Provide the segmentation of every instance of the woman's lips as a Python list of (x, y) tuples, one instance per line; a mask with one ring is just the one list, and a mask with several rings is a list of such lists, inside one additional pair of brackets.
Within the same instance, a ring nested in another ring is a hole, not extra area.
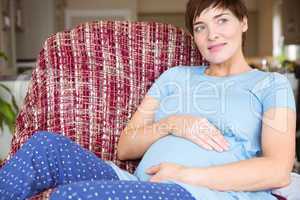
[(224, 45), (225, 47), (226, 43), (223, 43), (221, 44), (212, 45), (208, 47), (209, 51), (213, 53), (214, 52), (216, 52), (223, 48)]

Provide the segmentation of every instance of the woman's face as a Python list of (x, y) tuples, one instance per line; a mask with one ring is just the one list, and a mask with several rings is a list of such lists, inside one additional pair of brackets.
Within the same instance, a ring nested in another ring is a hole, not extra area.
[(197, 18), (196, 16), (193, 27), (194, 35), (194, 39), (199, 50), (206, 60), (211, 63), (215, 64), (219, 64), (224, 62), (237, 55), (239, 51), (242, 51), (242, 33), (247, 31), (248, 27), (246, 18), (241, 22), (230, 10), (226, 10), (218, 8), (208, 8), (203, 11)]

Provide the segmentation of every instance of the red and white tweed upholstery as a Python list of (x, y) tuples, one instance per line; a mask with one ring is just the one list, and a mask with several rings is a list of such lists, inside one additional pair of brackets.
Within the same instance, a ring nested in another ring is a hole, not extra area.
[[(132, 172), (138, 161), (122, 162), (117, 159), (116, 145), (121, 132), (141, 101), (154, 80), (165, 70), (175, 65), (198, 65), (203, 62), (201, 57), (188, 34), (183, 30), (170, 25), (158, 23), (117, 21), (100, 21), (80, 25), (72, 30), (55, 34), (47, 39), (39, 55), (36, 69), (33, 72), (30, 86), (23, 106), (17, 119), (16, 132), (12, 142), (12, 147), (10, 155), (14, 154), (27, 139), (37, 130), (45, 130), (59, 132), (75, 141), (85, 148), (93, 152), (98, 156), (106, 160), (111, 160), (121, 167)], [(44, 199), (49, 193), (43, 193)], [(43, 199), (39, 197), (34, 199)]]

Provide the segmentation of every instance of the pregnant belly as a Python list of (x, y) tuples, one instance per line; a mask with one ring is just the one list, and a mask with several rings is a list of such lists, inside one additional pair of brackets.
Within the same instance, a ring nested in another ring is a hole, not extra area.
[(242, 145), (235, 142), (234, 138), (226, 138), (230, 145), (230, 149), (226, 151), (220, 153), (215, 151), (206, 150), (198, 145), (187, 140), (176, 136), (169, 135), (169, 136), (164, 137), (154, 143), (150, 147), (145, 153), (135, 172), (135, 174), (140, 180), (145, 181), (149, 179), (149, 176), (145, 172), (146, 169), (154, 165), (156, 165), (162, 162), (169, 162), (183, 165), (193, 167), (205, 167), (239, 161), (247, 158), (244, 154), (244, 149)]

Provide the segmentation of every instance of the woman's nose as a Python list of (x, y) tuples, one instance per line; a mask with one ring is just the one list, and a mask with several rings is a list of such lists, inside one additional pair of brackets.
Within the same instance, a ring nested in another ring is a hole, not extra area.
[(208, 40), (212, 41), (217, 39), (219, 36), (217, 32), (214, 27), (209, 27), (208, 30)]

